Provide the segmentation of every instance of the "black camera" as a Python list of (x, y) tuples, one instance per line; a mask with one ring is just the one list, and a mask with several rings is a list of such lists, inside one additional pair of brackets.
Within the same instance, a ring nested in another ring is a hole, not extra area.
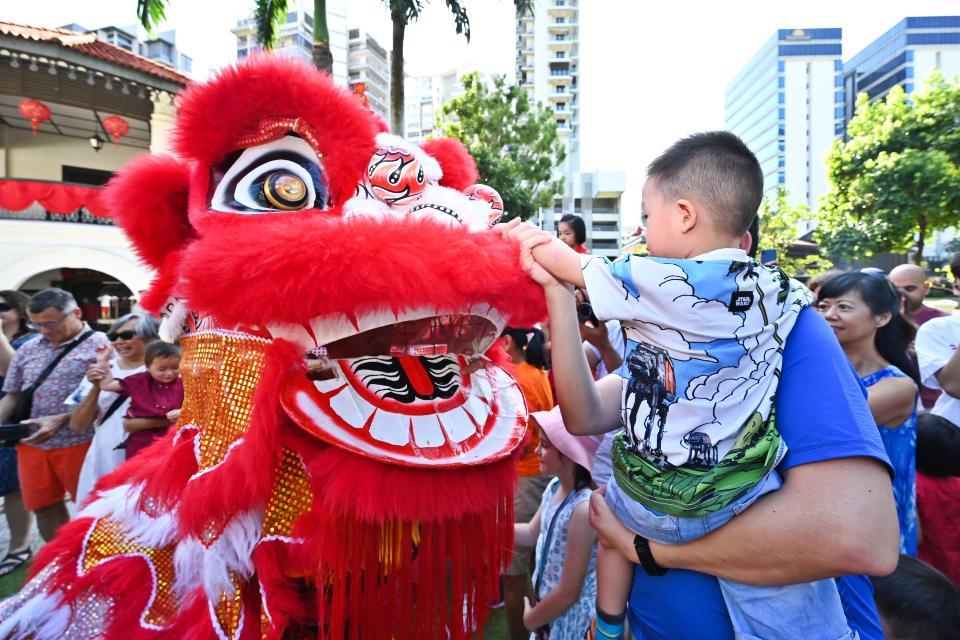
[(593, 311), (592, 306), (589, 302), (585, 302), (577, 306), (577, 310), (578, 318), (581, 323), (590, 322), (593, 326), (598, 327), (599, 325), (599, 321)]
[(29, 425), (16, 423), (14, 424), (6, 424), (0, 425), (0, 443), (8, 446), (16, 444), (22, 439), (29, 437), (31, 435)]

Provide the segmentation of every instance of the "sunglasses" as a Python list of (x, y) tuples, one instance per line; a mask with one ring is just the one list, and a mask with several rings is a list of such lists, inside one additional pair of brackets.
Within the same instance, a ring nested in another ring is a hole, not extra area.
[(0, 303), (0, 312), (4, 312), (9, 311), (15, 308), (16, 307), (12, 304), (8, 302), (3, 301), (1, 302)]
[(870, 277), (870, 278), (883, 281), (897, 300), (901, 299), (902, 294), (901, 290), (892, 283), (888, 278), (886, 273), (881, 269), (874, 267), (861, 268), (860, 272)]
[(120, 339), (127, 341), (131, 340), (138, 335), (136, 331), (132, 330), (123, 331), (114, 333), (108, 333), (107, 336), (110, 342), (115, 342)]

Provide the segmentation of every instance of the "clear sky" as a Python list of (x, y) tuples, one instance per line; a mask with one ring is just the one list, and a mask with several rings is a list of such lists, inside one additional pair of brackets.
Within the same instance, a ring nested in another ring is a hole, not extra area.
[[(956, 0), (913, 0), (909, 3), (862, 0), (758, 0), (663, 2), (628, 0), (581, 0), (581, 165), (584, 170), (626, 170), (628, 190), (624, 197), (624, 227), (636, 224), (639, 217), (639, 192), (647, 163), (680, 135), (723, 127), (723, 94), (725, 86), (777, 28), (843, 27), (845, 61), (907, 15), (956, 15), (960, 9)], [(513, 74), (515, 32), (512, 0), (463, 0), (470, 13), (473, 37), (470, 45), (454, 33), (450, 16), (441, 0), (431, 1), (420, 22), (407, 28), (405, 56), (410, 73), (440, 72), (464, 63), (477, 63), (491, 73)], [(208, 70), (235, 60), (235, 38), (229, 31), (237, 19), (252, 12), (252, 2), (241, 0), (173, 0), (166, 28), (176, 28), (179, 48), (195, 59), (195, 76), (202, 79)], [(136, 23), (136, 0), (43, 0), (4, 6), (3, 19), (51, 27), (74, 22), (91, 29), (110, 24), (120, 26)], [(346, 0), (348, 25), (366, 29), (388, 49), (391, 41), (389, 14), (381, 0)]]

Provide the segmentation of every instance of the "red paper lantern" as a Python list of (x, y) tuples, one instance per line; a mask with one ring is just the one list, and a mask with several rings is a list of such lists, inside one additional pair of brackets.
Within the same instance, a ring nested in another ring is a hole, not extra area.
[(120, 138), (127, 134), (130, 128), (128, 122), (122, 117), (115, 115), (110, 115), (102, 120), (104, 129), (112, 136), (116, 146), (119, 147), (119, 142)]
[(52, 114), (50, 109), (43, 103), (34, 99), (25, 99), (19, 103), (18, 109), (23, 116), (30, 121), (34, 136), (36, 134), (41, 123), (50, 119)]

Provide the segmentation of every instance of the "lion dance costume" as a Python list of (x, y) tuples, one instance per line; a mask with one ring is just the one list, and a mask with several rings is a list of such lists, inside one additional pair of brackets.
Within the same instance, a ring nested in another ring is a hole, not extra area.
[(0, 638), (58, 639), (466, 638), (482, 628), (488, 605), (498, 599), (498, 576), (511, 551), (515, 451), (524, 435), (527, 410), (515, 382), (489, 350), (505, 324), (530, 325), (546, 313), (541, 290), (517, 268), (517, 247), (487, 229), (503, 211), (499, 195), (476, 181), (476, 166), (460, 142), (439, 139), (418, 147), (385, 133), (381, 120), (318, 71), (287, 59), (256, 56), (182, 95), (174, 140), (179, 159), (148, 155), (135, 160), (115, 178), (104, 194), (141, 258), (158, 273), (141, 304), (164, 314), (163, 339), (180, 341), (186, 400), (172, 433), (100, 481), (93, 496), (37, 557), (29, 583), (0, 607)]

